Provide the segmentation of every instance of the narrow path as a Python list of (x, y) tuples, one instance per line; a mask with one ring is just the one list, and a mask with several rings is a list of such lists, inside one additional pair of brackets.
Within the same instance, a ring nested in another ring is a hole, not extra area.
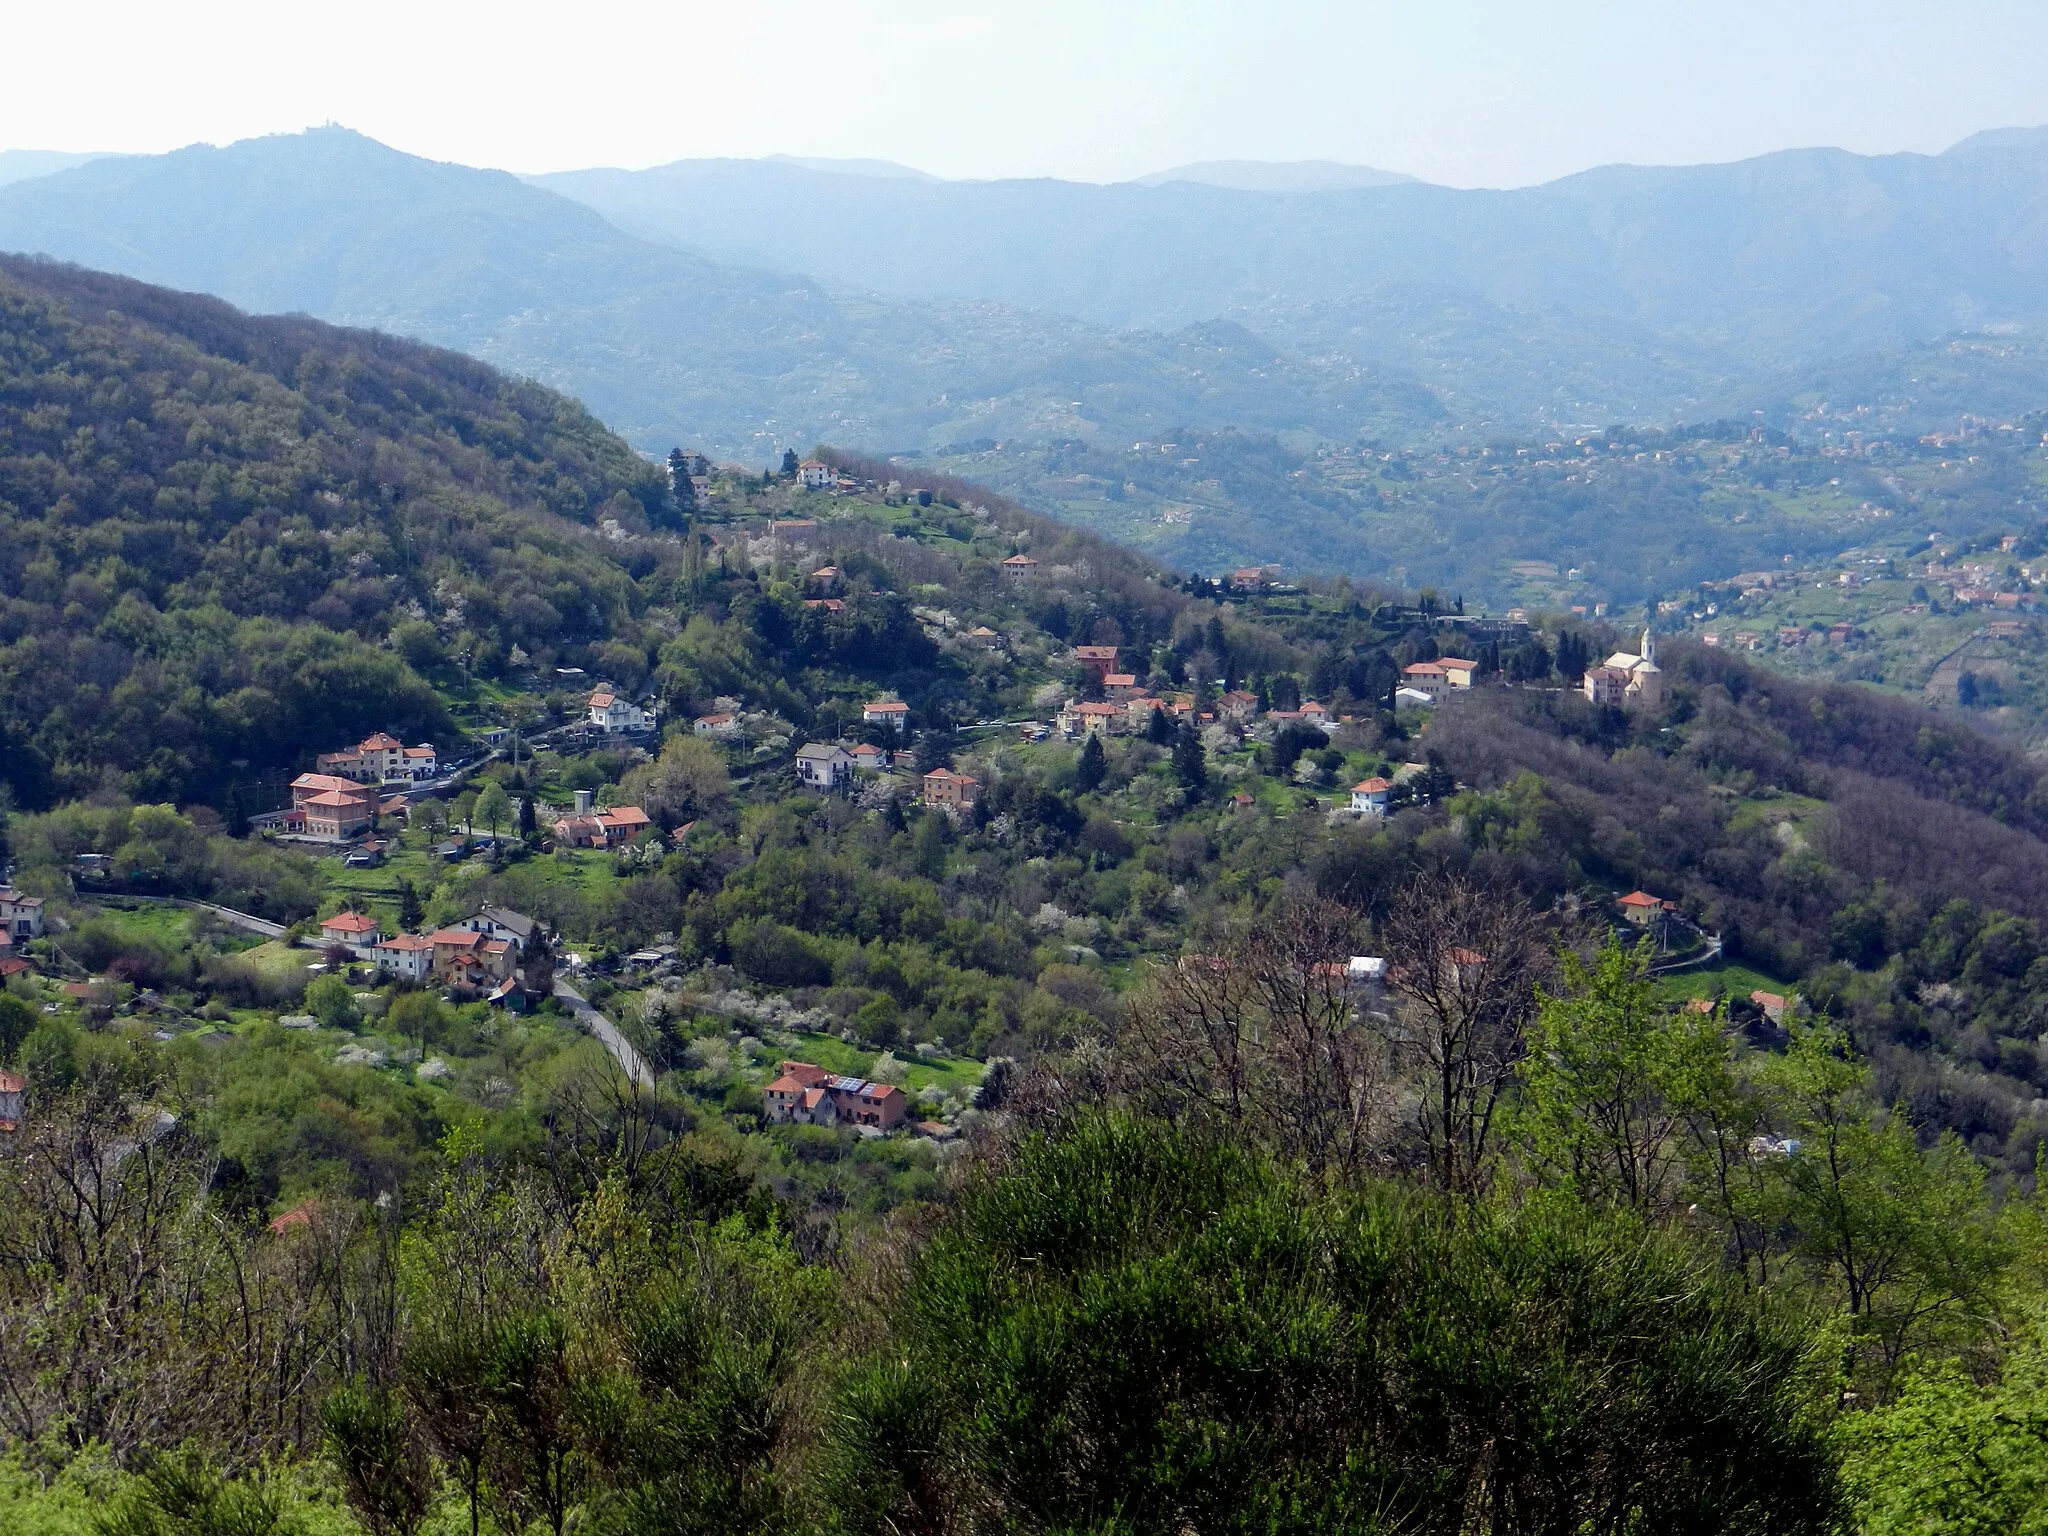
[(644, 1059), (611, 1021), (585, 1000), (579, 992), (565, 980), (558, 977), (554, 982), (553, 996), (568, 1006), (580, 1024), (603, 1044), (636, 1086), (650, 1090), (654, 1088), (654, 1076)]
[(1723, 952), (1723, 943), (1719, 933), (1707, 935), (1708, 946), (1702, 954), (1687, 959), (1661, 964), (1652, 964), (1649, 969), (1650, 975), (1666, 975), (1705, 967), (1721, 959)]

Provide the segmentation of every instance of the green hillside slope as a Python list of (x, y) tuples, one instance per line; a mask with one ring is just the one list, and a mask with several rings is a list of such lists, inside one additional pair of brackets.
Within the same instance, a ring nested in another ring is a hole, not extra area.
[(665, 494), (661, 478), (573, 402), (450, 353), (299, 319), (252, 320), (219, 303), (72, 268), (7, 259), (0, 263), (0, 752), (16, 796), (31, 805), (109, 785), (143, 798), (218, 798), (222, 774), (260, 776), (294, 760), (302, 745), (378, 726), (410, 732), (445, 727), (444, 706), (401, 656), (462, 654), (473, 673), (497, 672), (519, 646), (538, 659), (605, 640), (631, 625), (640, 600), (628, 574), (601, 552), (594, 526), (602, 516), (641, 526)]

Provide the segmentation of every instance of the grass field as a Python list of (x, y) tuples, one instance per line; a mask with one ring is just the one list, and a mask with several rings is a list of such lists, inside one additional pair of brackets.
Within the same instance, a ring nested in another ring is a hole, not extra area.
[(1756, 990), (1785, 994), (1792, 990), (1790, 985), (1757, 970), (1736, 963), (1728, 962), (1697, 970), (1679, 973), (1656, 980), (1658, 997), (1674, 1002), (1697, 998), (1746, 997)]
[(195, 915), (187, 909), (167, 904), (150, 903), (127, 907), (108, 904), (95, 904), (93, 921), (109, 926), (127, 939), (152, 942), (174, 948), (182, 948), (192, 939)]

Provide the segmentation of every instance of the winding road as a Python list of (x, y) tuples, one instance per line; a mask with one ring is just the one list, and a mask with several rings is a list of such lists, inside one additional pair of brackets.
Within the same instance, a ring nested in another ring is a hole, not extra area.
[(553, 996), (570, 1008), (580, 1024), (605, 1046), (631, 1081), (638, 1087), (652, 1091), (654, 1084), (654, 1076), (646, 1061), (611, 1021), (592, 1005), (568, 982), (558, 977), (554, 982)]

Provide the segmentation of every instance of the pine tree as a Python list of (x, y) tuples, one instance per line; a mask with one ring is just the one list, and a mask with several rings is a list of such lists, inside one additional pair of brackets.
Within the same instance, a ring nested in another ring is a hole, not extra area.
[(531, 839), (537, 835), (537, 822), (534, 796), (527, 794), (519, 801), (517, 830), (522, 839)]
[(800, 466), (797, 456), (793, 449), (785, 449), (782, 459), (780, 472), (783, 479), (792, 480), (796, 477)]
[(403, 931), (415, 931), (424, 919), (423, 906), (417, 889), (411, 879), (401, 877), (399, 884), (399, 925)]
[(1105, 778), (1107, 769), (1106, 756), (1099, 734), (1090, 733), (1081, 751), (1077, 765), (1076, 780), (1078, 787), (1084, 792), (1091, 792), (1099, 788)]
[(536, 923), (528, 939), (522, 955), (521, 976), (523, 989), (530, 995), (545, 996), (553, 993), (555, 965), (552, 947), (544, 928)]
[(1191, 723), (1182, 726), (1172, 754), (1172, 767), (1191, 800), (1198, 799), (1207, 788), (1206, 755), (1197, 731)]

